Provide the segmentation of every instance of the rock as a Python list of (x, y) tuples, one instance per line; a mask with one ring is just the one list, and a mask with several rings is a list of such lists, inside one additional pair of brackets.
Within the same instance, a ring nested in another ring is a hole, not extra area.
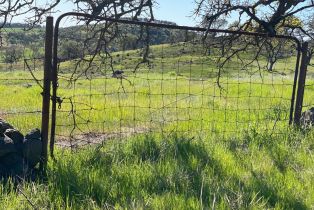
[[(0, 163), (0, 169), (4, 169), (5, 167), (2, 163), (1, 161)], [(0, 170), (1, 173), (3, 170)]]
[(32, 85), (28, 83), (26, 84), (24, 84), (23, 87), (28, 88), (32, 87)]
[(16, 153), (11, 153), (1, 158), (1, 163), (4, 167), (5, 172), (4, 173), (4, 174), (19, 175), (24, 174), (27, 170), (28, 167), (27, 166), (22, 156)]
[(24, 137), (22, 133), (15, 129), (8, 123), (1, 119), (0, 120), (0, 178), (2, 177), (20, 175), (24, 175), (29, 172), (33, 170), (35, 166), (39, 163), (41, 157), (42, 149), (41, 133), (39, 129), (34, 129)]
[(18, 153), (22, 154), (23, 146), (24, 137), (22, 133), (21, 134), (18, 130), (12, 129), (7, 129), (4, 134), (13, 140), (15, 146), (18, 152)]
[(6, 122), (2, 119), (0, 119), (0, 135), (1, 135), (8, 129), (14, 129), (13, 126)]
[(35, 129), (33, 130), (25, 136), (23, 146), (23, 155), (30, 167), (32, 167), (36, 166), (39, 162), (41, 157), (42, 149), (41, 133), (40, 132), (38, 129)]
[(23, 149), (23, 155), (30, 167), (33, 167), (37, 165), (37, 163), (39, 163), (41, 157), (42, 149), (42, 143), (40, 139), (28, 139), (24, 142)]
[(25, 135), (25, 139), (41, 139), (41, 134), (40, 130), (36, 128), (36, 129), (31, 130), (28, 134)]
[(0, 137), (0, 158), (10, 153), (15, 153), (17, 152), (16, 148), (12, 139), (5, 135), (2, 135), (4, 136)]
[[(0, 176), (1, 176), (5, 175), (6, 171), (7, 171), (6, 167), (2, 164), (0, 162)], [(0, 177), (0, 178), (1, 178), (2, 177)]]
[(14, 144), (23, 144), (24, 138), (23, 134), (17, 130), (13, 129), (7, 129), (4, 134), (13, 140)]
[(306, 111), (301, 114), (300, 123), (300, 124), (303, 129), (307, 129), (312, 127), (313, 125), (314, 127), (314, 107), (312, 107), (312, 108)]

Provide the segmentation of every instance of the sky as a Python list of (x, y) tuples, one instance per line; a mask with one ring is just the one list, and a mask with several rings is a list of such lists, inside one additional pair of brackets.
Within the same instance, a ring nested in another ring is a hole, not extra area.
[[(199, 21), (195, 20), (193, 16), (193, 11), (195, 8), (195, 0), (156, 0), (158, 4), (154, 6), (154, 14), (156, 19), (169, 21), (177, 23), (179, 25), (192, 26), (196, 26)], [(59, 11), (52, 15), (56, 18), (63, 13), (72, 11), (75, 9), (75, 5), (73, 3), (74, 0), (61, 0), (60, 4), (59, 4), (55, 10), (55, 11)], [(52, 2), (49, 0), (35, 0), (37, 5), (43, 5)], [(13, 22), (24, 22), (25, 16), (23, 17), (17, 17), (13, 19)], [(237, 20), (237, 15), (230, 14), (232, 16), (228, 17), (228, 21), (233, 21)], [(73, 22), (63, 21), (63, 26), (73, 25)]]
[[(192, 16), (194, 7), (194, 0), (157, 0), (158, 3), (159, 4), (155, 6), (154, 11), (155, 19), (169, 21), (177, 23), (178, 25), (195, 26), (197, 23)], [(57, 13), (54, 14), (55, 18), (59, 16), (61, 14), (67, 12), (72, 11), (73, 7), (73, 3), (71, 1), (67, 1), (63, 0), (60, 4), (56, 9)], [(49, 2), (49, 0), (37, 0), (37, 4), (41, 5), (47, 3), (45, 2)], [(23, 22), (23, 17), (18, 17), (13, 20), (13, 22)]]
[(193, 14), (194, 5), (194, 1), (192, 0), (157, 0), (159, 5), (156, 6), (155, 11), (155, 15), (156, 19), (165, 20), (175, 22), (179, 25), (195, 26), (196, 22), (192, 16)]

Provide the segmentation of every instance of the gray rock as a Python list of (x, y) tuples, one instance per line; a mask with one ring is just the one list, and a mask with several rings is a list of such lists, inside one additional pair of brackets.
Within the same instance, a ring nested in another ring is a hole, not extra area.
[(4, 174), (6, 170), (6, 168), (1, 162), (0, 164), (0, 175)]
[(17, 175), (26, 173), (28, 167), (27, 166), (24, 161), (23, 157), (16, 153), (11, 153), (1, 158), (1, 164), (4, 166), (5, 170), (5, 174)]
[(18, 130), (12, 129), (7, 129), (4, 134), (13, 140), (15, 146), (18, 152), (18, 153), (22, 154), (23, 146), (24, 137), (22, 133), (21, 134)]
[(16, 130), (8, 123), (0, 119), (0, 176), (15, 175), (25, 174), (33, 169), (39, 162), (41, 157), (42, 149), (41, 133), (39, 129), (34, 129), (24, 137), (23, 134)]
[(0, 119), (0, 135), (1, 135), (8, 129), (14, 129), (13, 126), (6, 122), (2, 119)]
[(15, 153), (17, 152), (16, 148), (12, 139), (5, 135), (1, 137), (0, 138), (0, 158), (10, 153)]
[(40, 137), (41, 135), (39, 130), (37, 129), (35, 129), (25, 136), (23, 146), (23, 155), (30, 167), (32, 167), (36, 166), (39, 162), (41, 157), (42, 149), (42, 142)]
[(29, 132), (29, 133), (25, 135), (25, 139), (41, 139), (41, 133), (39, 129), (37, 128), (32, 130)]
[(312, 107), (312, 108), (306, 111), (301, 114), (300, 123), (301, 127), (304, 129), (308, 129), (312, 127), (313, 125), (314, 127), (314, 107)]

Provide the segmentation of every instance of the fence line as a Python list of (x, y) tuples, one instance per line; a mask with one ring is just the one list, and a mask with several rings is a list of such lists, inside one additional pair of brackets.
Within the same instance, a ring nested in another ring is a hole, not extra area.
[[(21, 130), (22, 132), (26, 132), (36, 127), (40, 127), (40, 115), (42, 111), (41, 106), (41, 91), (42, 93), (41, 84), (42, 82), (41, 73), (43, 58), (25, 58), (25, 62), (23, 57), (14, 63), (10, 64), (4, 63), (0, 63), (1, 68), (0, 81), (1, 82), (0, 87), (2, 91), (0, 93), (1, 102), (0, 113), (0, 118), (1, 118), (9, 122), (17, 128)], [(24, 62), (33, 63), (27, 67)], [(36, 79), (35, 81), (34, 76)]]
[[(249, 49), (235, 59), (227, 59), (222, 69), (218, 64), (221, 57), (221, 46), (210, 46), (210, 50), (203, 40), (197, 35), (192, 39), (175, 43), (166, 42), (156, 45), (142, 43), (133, 49), (124, 49), (110, 52), (108, 57), (106, 49), (95, 56), (91, 62), (86, 59), (75, 59), (70, 62), (60, 59), (58, 65), (58, 85), (59, 109), (56, 109), (56, 144), (74, 146), (88, 142), (93, 143), (102, 141), (109, 138), (116, 138), (120, 139), (139, 134), (155, 134), (168, 135), (172, 133), (202, 136), (216, 133), (226, 136), (239, 135), (240, 130), (256, 129), (260, 131), (265, 130), (277, 134), (284, 133), (290, 119), (291, 101), (295, 85), (295, 62), (290, 60), (296, 57), (287, 52), (283, 52), (284, 56), (280, 58), (274, 68), (269, 71), (263, 69), (258, 61), (246, 62), (250, 53), (254, 55), (254, 49)], [(92, 32), (80, 25), (80, 34), (85, 33), (86, 37)], [(148, 25), (146, 31), (159, 31), (154, 26)], [(82, 36), (82, 42), (76, 44), (84, 49), (84, 40)], [(267, 56), (261, 55), (262, 62), (267, 61)], [(151, 44), (153, 35), (146, 36)], [(142, 27), (134, 25), (132, 29), (136, 30)], [(147, 60), (142, 57), (147, 53)], [(59, 40), (62, 46), (62, 36)], [(118, 37), (117, 43), (122, 42)]]

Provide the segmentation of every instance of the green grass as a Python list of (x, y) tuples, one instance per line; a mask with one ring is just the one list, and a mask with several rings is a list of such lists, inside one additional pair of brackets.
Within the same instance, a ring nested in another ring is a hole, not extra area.
[[(64, 100), (61, 109), (58, 113), (58, 134), (68, 136), (71, 131), (73, 135), (90, 132), (109, 133), (121, 132), (121, 128), (143, 128), (157, 132), (165, 132), (188, 133), (192, 135), (201, 135), (205, 132), (231, 134), (240, 133), (252, 126), (262, 131), (277, 130), (288, 126), (295, 60), (294, 56), (279, 60), (275, 67), (274, 72), (267, 72), (263, 69), (259, 70), (254, 63), (243, 70), (239, 59), (231, 59), (221, 71), (220, 83), (217, 83), (217, 52), (209, 56), (205, 55), (203, 46), (190, 43), (178, 43), (173, 45), (167, 44), (150, 47), (149, 65), (143, 64), (134, 72), (135, 67), (141, 60), (141, 50), (134, 50), (112, 53), (112, 70), (123, 70), (127, 80), (121, 81), (111, 77), (112, 71), (109, 61), (98, 56), (93, 63), (92, 67), (85, 72), (83, 70), (88, 64), (82, 62), (76, 72), (72, 74), (75, 64), (71, 61), (61, 63), (59, 71), (62, 76), (59, 81), (59, 94)], [(309, 104), (314, 104), (308, 92), (306, 100)], [(76, 110), (75, 115), (71, 114), (72, 103)], [(259, 65), (263, 66), (267, 63), (261, 58)], [(248, 52), (244, 56), (244, 62), (250, 57)], [(78, 126), (73, 128), (73, 116)]]
[[(178, 44), (154, 46), (149, 69), (144, 63), (135, 74), (131, 72), (140, 59), (137, 50), (114, 54), (114, 70), (123, 69), (128, 80), (119, 81), (111, 76), (112, 72), (107, 63), (98, 59), (95, 63), (100, 69), (91, 68), (86, 74), (81, 75), (82, 69), (72, 75), (73, 63), (69, 61), (61, 63), (58, 95), (64, 100), (57, 114), (57, 136), (80, 135), (90, 133), (114, 134), (124, 132), (132, 135), (131, 129), (145, 131), (138, 135), (114, 136), (114, 140), (107, 140), (100, 146), (86, 147), (73, 151), (57, 148), (56, 153), (57, 163), (49, 162), (47, 180), (36, 179), (34, 182), (26, 181), (17, 185), (11, 181), (0, 183), (0, 209), (30, 209), (33, 205), (40, 209), (104, 209), (109, 208), (128, 209), (314, 209), (314, 163), (313, 159), (314, 133), (303, 133), (288, 127), (288, 121), (293, 79), (294, 58), (283, 59), (276, 65), (275, 73), (259, 72), (254, 66), (242, 71), (238, 60), (231, 60), (223, 73), (219, 84), (217, 84), (217, 69), (214, 56), (201, 56), (196, 49)], [(19, 70), (0, 72), (0, 115), (24, 133), (35, 127), (40, 127), (41, 117), (41, 89), (32, 79), (28, 72)], [(306, 105), (313, 105), (313, 75), (309, 74), (304, 101)], [(35, 77), (42, 79), (42, 71), (35, 71)], [(76, 110), (75, 115), (70, 112), (73, 104)], [(73, 116), (78, 126), (73, 128)], [(78, 79), (69, 81), (71, 76)], [(182, 46), (186, 52), (182, 54)]]
[[(123, 79), (124, 92), (118, 79), (107, 77), (98, 77), (93, 80), (84, 79), (76, 81), (75, 85), (69, 86), (67, 81), (60, 79), (58, 95), (64, 99), (57, 116), (59, 126), (57, 133), (63, 135), (69, 135), (73, 122), (71, 115), (71, 102), (75, 105), (77, 122), (82, 124), (88, 121), (90, 126), (78, 125), (83, 132), (96, 132), (105, 133), (117, 131), (121, 127), (131, 128), (136, 127), (154, 130), (162, 128), (166, 131), (187, 131), (226, 132), (236, 133), (240, 130), (248, 129), (249, 124), (262, 130), (269, 130), (274, 129), (274, 122), (278, 121), (276, 128), (287, 127), (292, 89), (292, 77), (286, 77), (264, 77), (265, 81), (273, 79), (271, 83), (265, 82), (263, 85), (261, 79), (257, 78), (253, 80), (242, 78), (241, 80), (234, 78), (222, 79), (223, 90), (219, 88), (215, 79), (191, 80), (187, 77), (169, 73), (162, 74), (151, 72), (137, 73), (135, 77), (128, 77), (132, 84)], [(0, 113), (6, 119), (24, 132), (34, 127), (40, 127), (41, 89), (30, 77), (27, 72), (8, 72), (2, 74), (3, 78), (14, 78), (18, 80), (3, 81), (0, 87), (2, 102)], [(38, 73), (37, 78), (43, 77)]]
[[(41, 117), (42, 98), (41, 94), (42, 90), (36, 83), (32, 78), (28, 72), (22, 71), (14, 71), (12, 72), (2, 72), (0, 75), (0, 89), (1, 93), (0, 96), (1, 100), (0, 117), (5, 119), (12, 123), (15, 127), (25, 133), (29, 130), (35, 127), (40, 127)], [(36, 75), (39, 79), (43, 77), (41, 72), (35, 72)]]
[[(289, 114), (290, 102), (292, 91), (294, 65), (295, 61), (293, 57), (280, 60), (276, 65), (274, 73), (259, 71), (254, 65), (242, 70), (238, 59), (232, 59), (222, 71), (222, 75), (217, 85), (217, 74), (216, 59), (215, 55), (205, 56), (201, 46), (188, 43), (179, 43), (171, 45), (167, 44), (151, 47), (150, 60), (150, 69), (144, 63), (135, 73), (131, 73), (140, 59), (141, 50), (135, 50), (113, 53), (113, 70), (124, 69), (127, 80), (120, 81), (111, 77), (112, 72), (107, 61), (101, 60), (98, 56), (92, 68), (85, 73), (80, 69), (72, 75), (68, 72), (73, 72), (74, 66), (73, 61), (62, 62), (59, 71), (61, 76), (59, 82), (60, 87), (58, 94), (64, 101), (58, 116), (58, 123), (65, 126), (58, 127), (58, 133), (62, 135), (69, 135), (73, 122), (70, 114), (72, 101), (75, 105), (77, 122), (83, 124), (88, 122), (89, 126), (81, 126), (82, 132), (113, 132), (122, 126), (127, 128), (136, 126), (151, 129), (161, 126), (169, 131), (187, 131), (203, 130), (228, 133), (247, 129), (250, 124), (263, 130), (267, 130), (286, 127)], [(6, 71), (0, 75), (1, 83), (0, 89), (2, 93), (0, 98), (3, 102), (0, 110), (0, 114), (24, 132), (32, 127), (40, 125), (39, 117), (31, 112), (41, 111), (41, 90), (32, 79), (28, 72), (16, 71), (16, 69), (22, 69), (23, 63), (17, 63), (12, 67), (15, 71)], [(313, 91), (313, 83), (310, 76), (305, 96), (305, 105), (310, 106), (314, 103), (311, 96)], [(42, 69), (42, 65), (37, 62), (34, 69)], [(41, 72), (35, 72), (36, 77), (42, 78)], [(72, 76), (75, 80), (68, 81), (62, 77), (68, 78)], [(260, 65), (266, 64), (262, 58)], [(82, 68), (87, 65), (83, 63)], [(245, 54), (245, 59), (249, 56)]]
[(207, 209), (212, 208), (223, 209), (312, 209), (314, 204), (313, 173), (314, 168), (313, 155), (313, 132), (305, 136), (297, 131), (290, 131), (280, 136), (272, 136), (267, 133), (258, 133), (251, 131), (245, 134), (240, 138), (226, 138), (210, 137), (189, 139), (172, 135), (163, 138), (157, 135), (145, 135), (131, 138), (121, 142), (109, 141), (98, 147), (89, 147), (73, 152), (57, 149), (57, 163), (50, 162), (48, 169), (48, 177), (46, 181), (24, 182), (18, 187), (24, 194), (19, 193), (10, 182), (6, 184), (0, 185), (0, 205), (10, 209), (26, 209), (31, 208), (24, 195), (39, 209), (102, 209), (106, 208), (129, 209)]

